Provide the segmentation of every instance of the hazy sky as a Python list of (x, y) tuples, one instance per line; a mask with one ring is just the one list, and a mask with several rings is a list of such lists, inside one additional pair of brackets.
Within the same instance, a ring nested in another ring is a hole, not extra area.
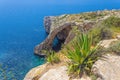
[[(84, 3), (84, 5), (91, 4), (94, 3), (93, 2), (97, 4), (99, 4), (103, 3), (101, 4), (105, 3), (103, 4), (110, 3), (120, 3), (120, 0), (0, 0), (0, 5), (6, 5), (10, 4), (8, 5), (13, 4), (21, 4), (19, 5), (26, 4), (36, 5), (34, 4), (38, 5), (36, 4), (43, 5), (52, 5), (53, 4), (60, 5), (64, 4), (68, 5), (72, 4), (70, 5), (75, 4), (83, 5)], [(91, 2), (92, 2), (92, 3), (91, 3)]]

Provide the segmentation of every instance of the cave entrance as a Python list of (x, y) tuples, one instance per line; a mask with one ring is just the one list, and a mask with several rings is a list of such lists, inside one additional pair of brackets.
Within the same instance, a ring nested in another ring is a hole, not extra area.
[(59, 40), (56, 36), (55, 39), (54, 38), (52, 48), (55, 52), (59, 52), (57, 51), (61, 50), (62, 44), (64, 44), (64, 41)]
[[(71, 36), (69, 34), (72, 28), (72, 26), (76, 25), (73, 23), (67, 23), (53, 30), (43, 42), (35, 47), (34, 53), (40, 55), (41, 55), (42, 50), (48, 50), (52, 49), (56, 51), (59, 51), (61, 49), (61, 45), (65, 43), (71, 41), (69, 40), (73, 38), (68, 37)], [(43, 53), (42, 55), (44, 55)]]
[(64, 29), (57, 33), (53, 41), (52, 45), (52, 49), (57, 52), (57, 51), (61, 50), (62, 45), (63, 45), (66, 40), (67, 36), (68, 38), (69, 33), (71, 30), (72, 29), (71, 26), (69, 26), (65, 28)]

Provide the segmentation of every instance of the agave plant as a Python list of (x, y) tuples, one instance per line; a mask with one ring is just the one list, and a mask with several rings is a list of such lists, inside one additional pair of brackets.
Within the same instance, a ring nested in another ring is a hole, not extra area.
[(96, 56), (96, 53), (95, 53), (98, 47), (99, 46), (96, 46), (92, 47), (92, 37), (88, 36), (88, 34), (84, 33), (81, 34), (75, 37), (75, 39), (71, 42), (69, 46), (66, 47), (67, 56), (70, 61), (68, 63), (68, 70), (69, 74), (73, 73), (71, 74), (75, 73), (81, 77), (84, 72), (88, 74), (89, 74), (92, 66), (95, 61), (97, 60), (98, 56)]

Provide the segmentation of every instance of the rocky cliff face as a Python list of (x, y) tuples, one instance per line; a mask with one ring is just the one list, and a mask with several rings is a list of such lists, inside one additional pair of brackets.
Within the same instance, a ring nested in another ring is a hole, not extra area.
[(99, 22), (104, 20), (111, 16), (115, 16), (120, 17), (120, 11), (114, 11), (116, 10), (109, 11), (105, 10), (105, 11), (87, 12), (88, 13), (75, 14), (69, 15), (53, 16), (48, 16), (44, 18), (44, 26), (47, 33), (49, 33), (48, 37), (41, 43), (36, 46), (34, 52), (35, 54), (44, 56), (44, 53), (40, 52), (43, 50), (47, 50), (52, 49), (53, 45), (54, 44), (52, 44), (55, 37), (56, 37), (60, 40), (64, 41), (64, 44), (66, 44), (74, 38), (74, 34), (72, 33), (71, 32), (72, 28), (76, 26), (79, 27), (77, 28), (81, 30), (83, 29), (88, 30), (92, 28), (96, 23), (100, 23)]
[(44, 19), (44, 26), (47, 33), (50, 33), (50, 29), (54, 18), (53, 16), (46, 16)]

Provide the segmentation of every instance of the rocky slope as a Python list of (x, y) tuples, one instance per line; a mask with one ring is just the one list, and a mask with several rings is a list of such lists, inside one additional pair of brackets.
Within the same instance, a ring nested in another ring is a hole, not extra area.
[(120, 73), (119, 75), (120, 71), (120, 61), (119, 63), (120, 59), (120, 56), (116, 55), (112, 55), (108, 54), (109, 55), (105, 55), (103, 59), (102, 57), (102, 59), (97, 61), (93, 66), (93, 69), (92, 70), (97, 77), (98, 77), (97, 80), (120, 80)]
[[(83, 76), (82, 78), (78, 78), (72, 79), (70, 77), (67, 73), (67, 67), (64, 63), (64, 61), (62, 61), (62, 63), (51, 65), (48, 63), (44, 64), (32, 69), (29, 71), (24, 79), (25, 80), (92, 80), (91, 78), (87, 76)], [(97, 79), (94, 80), (120, 80), (120, 75), (119, 77), (120, 69), (120, 65), (119, 60), (120, 62), (120, 57), (119, 55), (111, 54), (107, 54), (103, 56), (100, 60), (96, 61), (92, 68), (92, 72), (97, 76)], [(103, 46), (105, 48), (109, 48), (111, 43), (115, 41), (117, 41), (120, 39), (111, 39), (109, 40), (104, 40), (99, 43), (99, 45)]]
[[(63, 40), (64, 42), (64, 44), (66, 44), (74, 38), (74, 34), (72, 33), (72, 29), (76, 26), (77, 26), (79, 30), (84, 30), (82, 29), (88, 30), (92, 28), (97, 24), (111, 16), (113, 16), (120, 17), (120, 11), (118, 10), (113, 10), (109, 11), (107, 10), (103, 10), (105, 11), (100, 11), (92, 12), (77, 14), (68, 15), (54, 16), (45, 17), (44, 22), (45, 28), (47, 33), (49, 33), (48, 37), (40, 44), (38, 44), (35, 48), (35, 54), (42, 56), (46, 55), (40, 51), (45, 50), (47, 50), (52, 49), (53, 45), (54, 44), (52, 44), (55, 37), (56, 37), (60, 40)], [(82, 76), (82, 78), (76, 79), (71, 79), (69, 75), (67, 73), (67, 67), (65, 63), (66, 61), (64, 56), (59, 64), (50, 65), (49, 63), (46, 63), (30, 70), (25, 77), (24, 80), (92, 80), (90, 77), (86, 76)], [(120, 57), (119, 55), (107, 54), (105, 55), (93, 65), (92, 70), (94, 74), (98, 78), (95, 80), (120, 80), (120, 76), (119, 75), (120, 71), (120, 67), (119, 60), (120, 62)], [(119, 35), (116, 37), (119, 39), (112, 39), (100, 41), (100, 43), (99, 44), (105, 48), (109, 48), (110, 47), (112, 42), (117, 41), (120, 39)]]

